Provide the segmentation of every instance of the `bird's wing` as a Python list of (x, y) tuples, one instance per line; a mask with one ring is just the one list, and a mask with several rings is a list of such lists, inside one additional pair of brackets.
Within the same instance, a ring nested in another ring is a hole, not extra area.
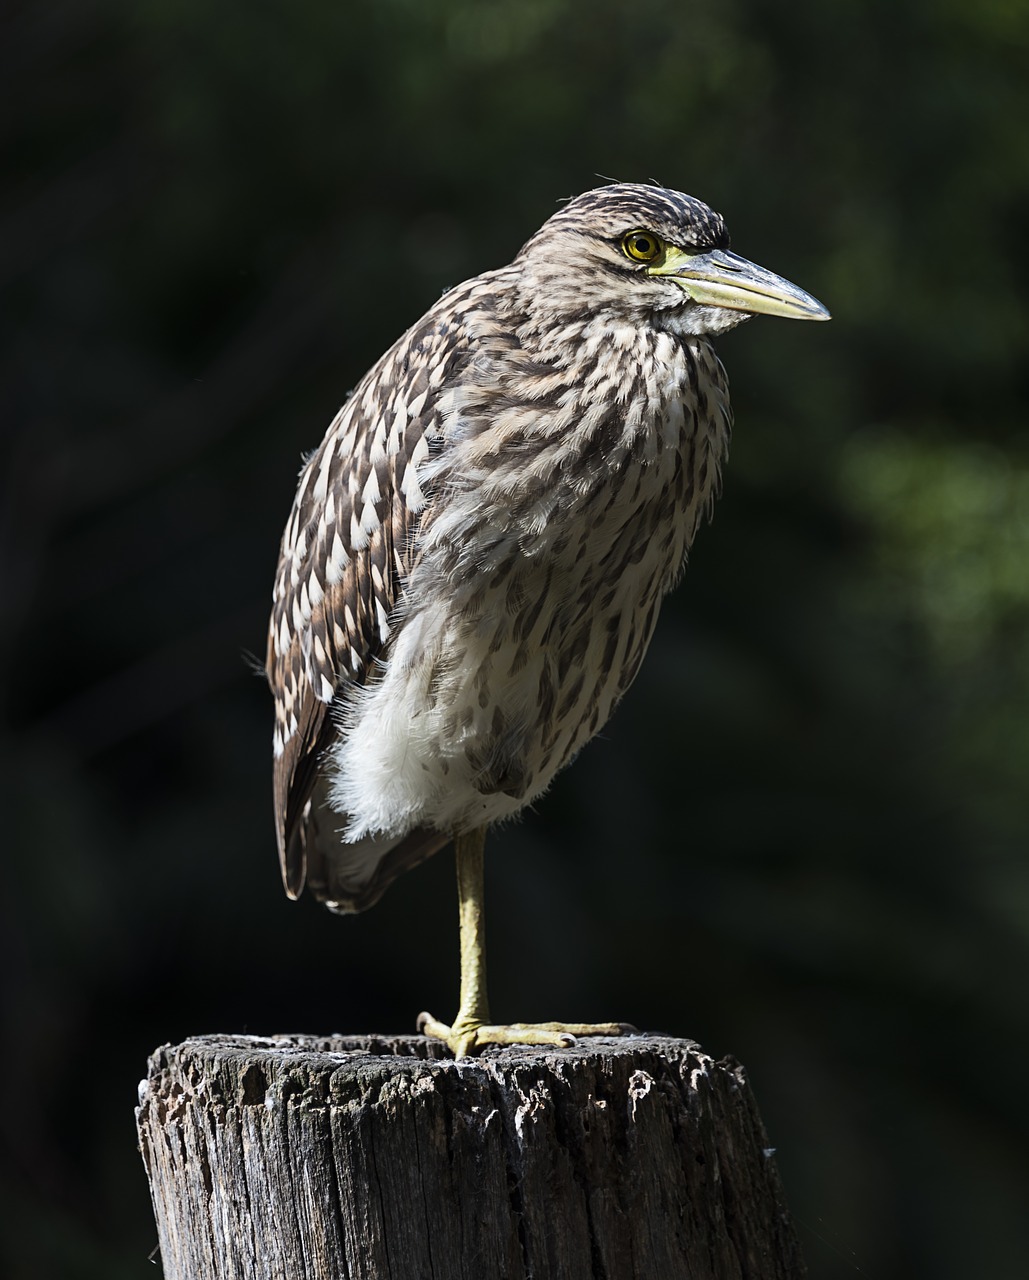
[(388, 644), (395, 605), (411, 565), (413, 530), (425, 505), (417, 474), (440, 430), (438, 406), (440, 391), (470, 356), (461, 321), (445, 323), (431, 310), (364, 378), (331, 425), (321, 445), (306, 464), (282, 542), (270, 619), (266, 671), (275, 699), (274, 808), (284, 886), (291, 897), (299, 896), (305, 881), (304, 825), (322, 754), (338, 732), (329, 708), (348, 684), (365, 682)]

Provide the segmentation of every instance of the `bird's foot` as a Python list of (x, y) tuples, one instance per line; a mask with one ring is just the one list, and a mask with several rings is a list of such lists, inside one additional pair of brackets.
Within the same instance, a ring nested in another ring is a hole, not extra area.
[(569, 1023), (553, 1022), (494, 1025), (458, 1018), (451, 1027), (442, 1023), (424, 1011), (417, 1019), (418, 1031), (429, 1037), (445, 1041), (457, 1058), (470, 1056), (486, 1045), (548, 1045), (567, 1048), (573, 1045), (579, 1036), (617, 1036), (636, 1031), (635, 1027), (626, 1023)]

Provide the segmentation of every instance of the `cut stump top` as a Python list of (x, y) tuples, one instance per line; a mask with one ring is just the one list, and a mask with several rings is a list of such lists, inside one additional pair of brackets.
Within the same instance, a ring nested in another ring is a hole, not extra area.
[(567, 1049), (525, 1047), (488, 1049), (476, 1058), (455, 1061), (443, 1045), (421, 1036), (327, 1036), (206, 1036), (156, 1050), (140, 1088), (139, 1135), (153, 1194), (166, 1280), (366, 1278), (370, 1280), (594, 1280), (774, 1280), (805, 1275), (768, 1142), (742, 1066), (732, 1060), (715, 1061), (694, 1042), (654, 1034), (582, 1039)]

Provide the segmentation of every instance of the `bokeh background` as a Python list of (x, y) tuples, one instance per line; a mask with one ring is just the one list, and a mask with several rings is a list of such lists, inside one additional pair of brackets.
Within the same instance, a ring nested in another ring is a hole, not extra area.
[(493, 1009), (506, 1017), (626, 1018), (738, 1056), (749, 1068), (816, 1280), (1017, 1277), (1029, 1274), (1027, 1131), (1029, 895), (1029, 436), (1026, 431), (1029, 172), (1029, 7), (1006, 0), (724, 0), (720, 3), (594, 0), (296, 0), (11, 0), (0, 20), (2, 354), (3, 1017), (4, 1276), (14, 1280), (150, 1277), (155, 1233), (132, 1124), (136, 1087), (152, 1048), (199, 1032), (407, 1031), (423, 1006), (447, 1015), (457, 1000), (452, 861), (444, 855), (403, 879), (371, 914), (345, 921), (281, 894), (269, 816), (270, 702), (257, 675), (277, 546), (301, 462), (358, 376), (447, 285), (507, 260), (563, 197), (611, 178), (661, 181), (702, 197), (727, 215), (737, 250), (810, 289), (835, 313), (827, 327), (758, 319), (721, 340), (738, 421), (724, 496), (625, 707), (533, 814), (494, 840), (488, 866)]

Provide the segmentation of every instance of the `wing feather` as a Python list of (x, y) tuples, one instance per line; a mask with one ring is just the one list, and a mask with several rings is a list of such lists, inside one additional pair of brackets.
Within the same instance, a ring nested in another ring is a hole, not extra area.
[(266, 670), (275, 699), (274, 807), (279, 854), (286, 891), (293, 898), (301, 893), (306, 879), (305, 827), (322, 757), (339, 731), (331, 709), (349, 684), (367, 682), (389, 649), (396, 606), (412, 564), (414, 531), (425, 505), (416, 470), (441, 432), (438, 408), (441, 387), (470, 356), (461, 324), (441, 320), (435, 307), (372, 368), (332, 422), (323, 441), (302, 471), (292, 511), (283, 535), (269, 627)]

